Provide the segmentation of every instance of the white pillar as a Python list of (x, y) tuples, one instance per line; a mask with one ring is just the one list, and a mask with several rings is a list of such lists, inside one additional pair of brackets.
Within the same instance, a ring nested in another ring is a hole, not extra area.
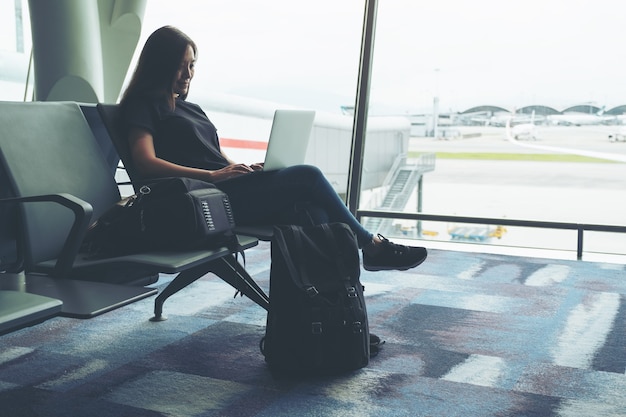
[(41, 101), (67, 100), (85, 102), (98, 102), (103, 96), (103, 70), (97, 2), (92, 0), (29, 0), (33, 45), (35, 77), (35, 99)]
[(89, 103), (116, 101), (120, 91), (139, 38), (146, 0), (29, 0), (33, 45), (35, 80), (35, 99), (39, 101), (75, 101)]

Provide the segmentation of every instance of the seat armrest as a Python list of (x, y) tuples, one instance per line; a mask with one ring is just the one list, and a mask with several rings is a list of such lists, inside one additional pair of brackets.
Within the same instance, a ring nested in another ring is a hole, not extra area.
[(53, 276), (61, 278), (68, 276), (90, 223), (93, 213), (93, 209), (91, 204), (79, 198), (67, 193), (52, 194), (23, 197), (17, 197), (0, 199), (0, 204), (13, 203), (44, 202), (53, 202), (61, 205), (71, 210), (74, 214), (74, 221), (60, 254), (56, 261), (54, 269)]

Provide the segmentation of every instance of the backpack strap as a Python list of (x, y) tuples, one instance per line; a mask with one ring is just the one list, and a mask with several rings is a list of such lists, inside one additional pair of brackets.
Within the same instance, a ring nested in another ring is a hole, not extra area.
[[(302, 265), (298, 268), (296, 268), (291, 252), (285, 240), (284, 234), (281, 229), (276, 229), (274, 235), (274, 240), (283, 255), (283, 258), (291, 276), (293, 281), (301, 288), (312, 298), (316, 296), (319, 293), (315, 287), (310, 281), (306, 272)], [(293, 237), (296, 253), (301, 253), (303, 248), (301, 230), (296, 226), (290, 225), (289, 229)]]
[[(343, 283), (349, 303), (352, 320), (352, 329), (353, 333), (362, 333), (364, 329), (363, 327), (363, 323), (358, 320), (358, 310), (363, 309), (363, 307), (359, 299), (359, 294), (357, 289), (351, 280), (351, 276), (343, 261), (342, 252), (337, 243), (335, 234), (328, 224), (322, 224), (321, 226), (326, 236), (327, 241), (332, 251), (337, 267), (343, 278)], [(361, 284), (357, 281), (356, 286)]]

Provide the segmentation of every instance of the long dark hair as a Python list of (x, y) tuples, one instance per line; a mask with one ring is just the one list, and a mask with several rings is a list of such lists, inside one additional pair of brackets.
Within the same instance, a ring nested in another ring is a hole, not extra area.
[[(122, 97), (122, 103), (130, 97), (142, 95), (157, 98), (164, 97), (173, 110), (175, 104), (173, 86), (173, 82), (188, 46), (192, 47), (194, 53), (197, 57), (197, 48), (193, 40), (177, 28), (170, 26), (164, 26), (153, 32), (148, 38), (143, 48), (131, 80)], [(186, 99), (187, 93), (179, 98)]]

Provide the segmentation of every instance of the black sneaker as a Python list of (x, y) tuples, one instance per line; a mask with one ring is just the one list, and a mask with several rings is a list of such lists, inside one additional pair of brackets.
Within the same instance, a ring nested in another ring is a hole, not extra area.
[(364, 269), (369, 271), (392, 270), (407, 270), (415, 267), (421, 264), (427, 257), (427, 250), (422, 247), (414, 247), (395, 244), (379, 234), (378, 237), (382, 243), (372, 244), (363, 248), (363, 263)]

